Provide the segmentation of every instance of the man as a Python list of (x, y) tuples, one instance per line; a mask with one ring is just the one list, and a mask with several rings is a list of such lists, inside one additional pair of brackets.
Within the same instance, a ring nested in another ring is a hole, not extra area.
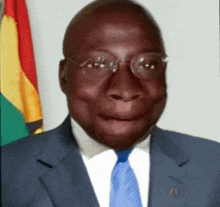
[(67, 29), (64, 40), (63, 52), (65, 58), (60, 63), (60, 83), (62, 90), (67, 96), (69, 115), (62, 125), (55, 129), (36, 136), (31, 136), (3, 147), (3, 175), (2, 179), (3, 189), (3, 206), (59, 207), (116, 206), (124, 206), (173, 207), (181, 206), (200, 207), (215, 207), (220, 206), (220, 145), (214, 142), (160, 129), (155, 126), (164, 109), (167, 97), (165, 75), (167, 64), (167, 58), (160, 30), (150, 13), (134, 2), (121, 0), (95, 1), (84, 8), (73, 18)]

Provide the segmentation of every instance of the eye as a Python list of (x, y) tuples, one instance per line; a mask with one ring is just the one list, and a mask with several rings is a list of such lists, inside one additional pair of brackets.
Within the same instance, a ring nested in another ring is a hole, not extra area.
[(139, 78), (142, 79), (152, 79), (158, 77), (156, 76), (164, 72), (165, 72), (165, 64), (167, 61), (160, 53), (156, 53), (152, 52), (153, 53), (143, 53), (138, 55), (132, 59), (131, 64), (131, 69), (134, 75)]
[(108, 63), (105, 59), (105, 57), (93, 57), (95, 58), (91, 58), (84, 63), (84, 67), (86, 67), (92, 69), (96, 69), (96, 70), (100, 69), (102, 70), (106, 68), (108, 64)]
[(102, 69), (105, 68), (106, 65), (103, 63), (99, 63), (92, 61), (94, 62), (90, 62), (86, 64), (86, 67), (93, 69), (100, 69), (98, 68)]
[(81, 66), (83, 69), (83, 73), (88, 79), (97, 80), (106, 78), (110, 76), (114, 70), (113, 71), (114, 67), (111, 64), (112, 59), (107, 56), (103, 56), (105, 55), (101, 56), (95, 56), (91, 58), (90, 58), (84, 62)]
[(154, 72), (151, 70), (157, 70), (159, 69), (159, 65), (158, 61), (154, 60), (152, 60), (140, 59), (140, 61), (136, 66), (137, 69), (140, 70), (144, 70), (145, 72), (147, 71), (152, 72), (150, 71)]

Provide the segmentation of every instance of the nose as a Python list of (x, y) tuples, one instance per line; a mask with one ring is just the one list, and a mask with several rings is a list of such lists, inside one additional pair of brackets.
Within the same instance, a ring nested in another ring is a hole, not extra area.
[(130, 64), (126, 63), (120, 63), (122, 64), (118, 65), (118, 69), (116, 73), (112, 76), (108, 90), (107, 94), (110, 99), (116, 100), (120, 100), (125, 102), (127, 101), (136, 100), (142, 98), (144, 95), (143, 88), (140, 83), (139, 79), (134, 76), (130, 68)]

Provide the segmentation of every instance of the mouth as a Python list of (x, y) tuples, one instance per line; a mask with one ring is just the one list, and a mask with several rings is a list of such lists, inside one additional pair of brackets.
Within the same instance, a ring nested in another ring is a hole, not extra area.
[(108, 116), (99, 114), (99, 118), (100, 117), (105, 120), (113, 120), (120, 121), (124, 121), (126, 122), (139, 120), (145, 117), (145, 115), (130, 116), (122, 115), (124, 116), (120, 115)]

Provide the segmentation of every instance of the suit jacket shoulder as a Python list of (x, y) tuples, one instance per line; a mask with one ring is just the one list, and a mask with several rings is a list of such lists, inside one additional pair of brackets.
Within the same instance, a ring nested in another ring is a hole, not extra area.
[(2, 147), (2, 205), (5, 207), (55, 207), (73, 207), (84, 206), (99, 207), (85, 167), (80, 154), (75, 140), (71, 132), (70, 125), (70, 120), (68, 117), (62, 125), (50, 131), (34, 136), (29, 136)]
[[(212, 141), (175, 132), (160, 129), (156, 127), (152, 135), (150, 153), (151, 153), (150, 188), (149, 202), (151, 207), (161, 206), (161, 202), (165, 206), (179, 206), (202, 207), (214, 207), (220, 206), (220, 144)], [(173, 196), (173, 193), (169, 194), (174, 190), (178, 196)]]
[(210, 171), (215, 170), (215, 173), (217, 170), (215, 169), (219, 168), (219, 173), (220, 171), (220, 143), (210, 140), (198, 137), (188, 135), (171, 131), (167, 130), (163, 130), (163, 133), (177, 145), (184, 149), (185, 153), (189, 155), (190, 159), (197, 160), (197, 162), (203, 164), (206, 169), (208, 165), (211, 168), (206, 170)]

